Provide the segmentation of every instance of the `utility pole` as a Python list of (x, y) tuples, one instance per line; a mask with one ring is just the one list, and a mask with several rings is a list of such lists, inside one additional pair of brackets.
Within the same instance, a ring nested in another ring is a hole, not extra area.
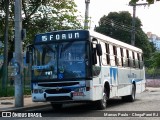
[(133, 13), (132, 22), (132, 26), (131, 39), (131, 45), (135, 46), (135, 18), (136, 8), (136, 4), (134, 4), (133, 7)]
[(131, 39), (131, 45), (135, 46), (135, 32), (136, 32), (135, 28), (135, 24), (136, 20), (135, 22), (136, 10), (136, 6), (148, 5), (148, 3), (142, 3), (138, 4), (134, 3), (131, 3), (130, 6), (133, 6), (133, 12), (132, 25)]
[(22, 17), (21, 13), (22, 9), (22, 0), (15, 0), (15, 28), (14, 27), (15, 31), (15, 63), (14, 67), (15, 71), (15, 81), (14, 79), (15, 83), (15, 107), (22, 107), (24, 106), (23, 91), (23, 82), (22, 80), (23, 66), (22, 47), (22, 38), (21, 34), (22, 30)]
[(84, 25), (84, 29), (88, 29), (89, 28), (88, 23), (89, 11), (89, 6), (90, 0), (85, 0), (85, 6), (86, 4), (85, 11), (85, 18)]
[(2, 91), (4, 97), (6, 94), (7, 89), (6, 86), (7, 88), (8, 74), (8, 33), (9, 19), (8, 21), (9, 17), (9, 0), (6, 0), (5, 5), (6, 10), (5, 23), (5, 27), (4, 42), (4, 54), (3, 52), (4, 58), (3, 71), (2, 86)]

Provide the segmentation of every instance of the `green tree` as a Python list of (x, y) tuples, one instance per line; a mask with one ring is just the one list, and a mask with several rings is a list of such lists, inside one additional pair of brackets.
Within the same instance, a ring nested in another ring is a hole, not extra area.
[[(100, 17), (99, 26), (95, 28), (96, 31), (106, 35), (124, 42), (130, 44), (131, 42), (131, 36), (132, 26), (131, 28), (132, 22), (132, 17), (130, 13), (125, 11), (123, 11), (118, 13), (116, 12), (110, 12), (107, 17), (105, 14), (101, 19)], [(135, 42), (135, 46), (136, 46), (142, 49), (144, 53), (144, 56), (146, 60), (152, 55), (150, 54), (154, 51), (153, 47), (154, 49), (153, 45), (151, 45), (146, 34), (145, 34), (141, 28), (142, 24), (139, 18), (136, 17), (135, 21), (136, 21), (135, 25), (136, 31)]]
[[(155, 0), (146, 0), (146, 2), (148, 2), (150, 4), (154, 4)], [(139, 1), (140, 0), (131, 0), (130, 3), (135, 3)], [(160, 0), (156, 0), (156, 1), (160, 1)]]
[(147, 66), (150, 66), (152, 68), (160, 68), (160, 52), (154, 52), (150, 58), (149, 58), (147, 62), (149, 65)]
[[(23, 24), (24, 28), (26, 28), (28, 32), (29, 35), (27, 41), (26, 40), (27, 44), (29, 40), (29, 44), (33, 39), (34, 35), (41, 32), (45, 32), (55, 30), (77, 29), (81, 28), (80, 22), (78, 22), (77, 16), (74, 14), (78, 11), (74, 8), (76, 8), (76, 5), (73, 0), (47, 0), (43, 0), (45, 1), (38, 4), (36, 2), (35, 5), (31, 3), (23, 3), (23, 10), (25, 14), (25, 16)], [(27, 6), (29, 7), (24, 7)], [(30, 34), (31, 33), (33, 34)]]
[[(82, 27), (76, 15), (77, 10), (76, 7), (77, 7), (74, 1), (72, 0), (22, 0), (22, 7), (23, 19), (22, 23), (23, 28), (25, 28), (27, 32), (27, 37), (24, 42), (24, 47), (32, 42), (34, 38), (35, 34), (42, 32), (46, 32), (54, 30), (69, 29), (78, 29), (82, 28)], [(9, 21), (10, 19), (9, 26), (9, 51), (12, 52), (14, 51), (14, 38), (13, 40), (14, 32), (14, 0), (10, 0), (9, 6)], [(0, 37), (3, 41), (4, 40), (3, 33), (4, 33), (5, 21), (4, 16), (5, 18), (5, 8), (4, 3), (5, 5), (5, 0), (1, 0), (0, 3), (0, 29)]]

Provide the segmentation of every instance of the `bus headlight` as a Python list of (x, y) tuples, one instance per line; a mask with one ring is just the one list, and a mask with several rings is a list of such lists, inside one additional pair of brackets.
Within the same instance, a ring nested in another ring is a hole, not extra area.
[(84, 92), (86, 90), (84, 86), (83, 88), (77, 88), (73, 91), (78, 92)]
[(38, 94), (38, 93), (42, 94), (43, 92), (43, 90), (41, 89), (33, 89), (33, 93)]
[(33, 89), (33, 93), (38, 94), (38, 89)]

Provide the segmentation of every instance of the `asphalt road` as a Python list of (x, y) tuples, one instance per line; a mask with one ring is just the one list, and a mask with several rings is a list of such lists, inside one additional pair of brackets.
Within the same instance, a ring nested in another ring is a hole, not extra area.
[[(146, 91), (144, 92), (136, 95), (136, 100), (133, 102), (132, 103), (128, 102), (124, 102), (120, 99), (115, 99), (108, 101), (108, 106), (105, 110), (99, 111), (101, 110), (96, 110), (96, 107), (92, 104), (68, 104), (64, 105), (64, 108), (60, 111), (54, 111), (51, 106), (40, 108), (38, 110), (36, 109), (31, 109), (23, 112), (35, 113), (39, 113), (39, 115), (42, 115), (42, 118), (12, 118), (12, 120), (22, 120), (20, 119), (27, 120), (36, 120), (34, 119), (43, 120), (48, 120), (52, 119), (61, 120), (72, 120), (76, 119), (83, 120), (127, 120), (160, 120), (160, 89), (157, 90)], [(146, 116), (150, 116), (151, 117), (146, 117)]]

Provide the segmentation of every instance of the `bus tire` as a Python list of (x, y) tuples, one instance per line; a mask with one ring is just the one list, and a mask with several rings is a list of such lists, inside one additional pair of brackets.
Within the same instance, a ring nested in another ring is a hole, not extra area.
[(107, 96), (105, 92), (103, 94), (103, 99), (96, 101), (97, 105), (96, 103), (97, 107), (97, 109), (100, 110), (102, 110), (106, 108), (107, 104), (108, 97)]
[(131, 95), (121, 97), (123, 98), (121, 99), (127, 102), (134, 102), (136, 93), (136, 88), (135, 84), (132, 84), (132, 90)]
[(51, 102), (52, 108), (57, 111), (61, 110), (63, 106), (64, 105), (60, 103), (56, 104)]
[(132, 84), (132, 91), (131, 95), (128, 96), (128, 101), (130, 102), (134, 102), (135, 98), (136, 91), (136, 87), (135, 84)]

